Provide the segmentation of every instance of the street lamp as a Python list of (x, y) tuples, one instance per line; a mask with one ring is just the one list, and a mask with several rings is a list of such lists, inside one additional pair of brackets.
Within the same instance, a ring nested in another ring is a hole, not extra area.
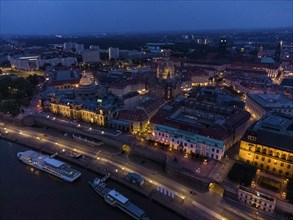
[(206, 165), (207, 165), (207, 159), (204, 159), (204, 160), (203, 164)]

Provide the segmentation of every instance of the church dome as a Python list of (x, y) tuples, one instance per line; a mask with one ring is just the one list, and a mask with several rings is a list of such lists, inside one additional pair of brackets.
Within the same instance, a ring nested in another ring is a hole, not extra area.
[(91, 80), (86, 73), (87, 72), (84, 72), (81, 79), (80, 80), (79, 85), (82, 86), (87, 86), (92, 85), (92, 81)]

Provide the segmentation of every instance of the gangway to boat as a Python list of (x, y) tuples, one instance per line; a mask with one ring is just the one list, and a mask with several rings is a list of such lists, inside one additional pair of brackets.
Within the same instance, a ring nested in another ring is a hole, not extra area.
[(108, 173), (108, 174), (104, 176), (101, 180), (101, 182), (105, 182), (113, 173)]
[(59, 154), (57, 152), (53, 154), (49, 157), (52, 158), (53, 158), (57, 156)]

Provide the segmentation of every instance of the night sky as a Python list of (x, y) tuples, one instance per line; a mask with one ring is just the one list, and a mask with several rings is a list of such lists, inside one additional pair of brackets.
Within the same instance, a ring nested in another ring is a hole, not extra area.
[(1, 25), (0, 34), (66, 34), (89, 33), (130, 32), (169, 31), (193, 30), (229, 29), (234, 28), (241, 29), (286, 27), (293, 26), (293, 14), (292, 16), (293, 1), (231, 1), (138, 1), (74, 1), (63, 0), (59, 1), (15, 1), (1, 0), (1, 11), (0, 15)]

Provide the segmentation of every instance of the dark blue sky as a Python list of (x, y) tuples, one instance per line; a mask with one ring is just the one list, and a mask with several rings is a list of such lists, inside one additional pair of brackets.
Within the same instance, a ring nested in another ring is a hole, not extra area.
[(1, 0), (1, 11), (0, 15), (1, 25), (0, 34), (54, 34), (87, 33), (120, 32), (174, 31), (179, 30), (225, 29), (236, 28), (242, 29), (251, 28), (260, 28), (283, 27), (293, 26), (292, 16), (293, 1), (271, 1), (236, 1), (178, 1), (120, 1), (70, 1), (66, 0), (54, 1), (48, 1), (44, 0), (40, 1), (15, 1)]

